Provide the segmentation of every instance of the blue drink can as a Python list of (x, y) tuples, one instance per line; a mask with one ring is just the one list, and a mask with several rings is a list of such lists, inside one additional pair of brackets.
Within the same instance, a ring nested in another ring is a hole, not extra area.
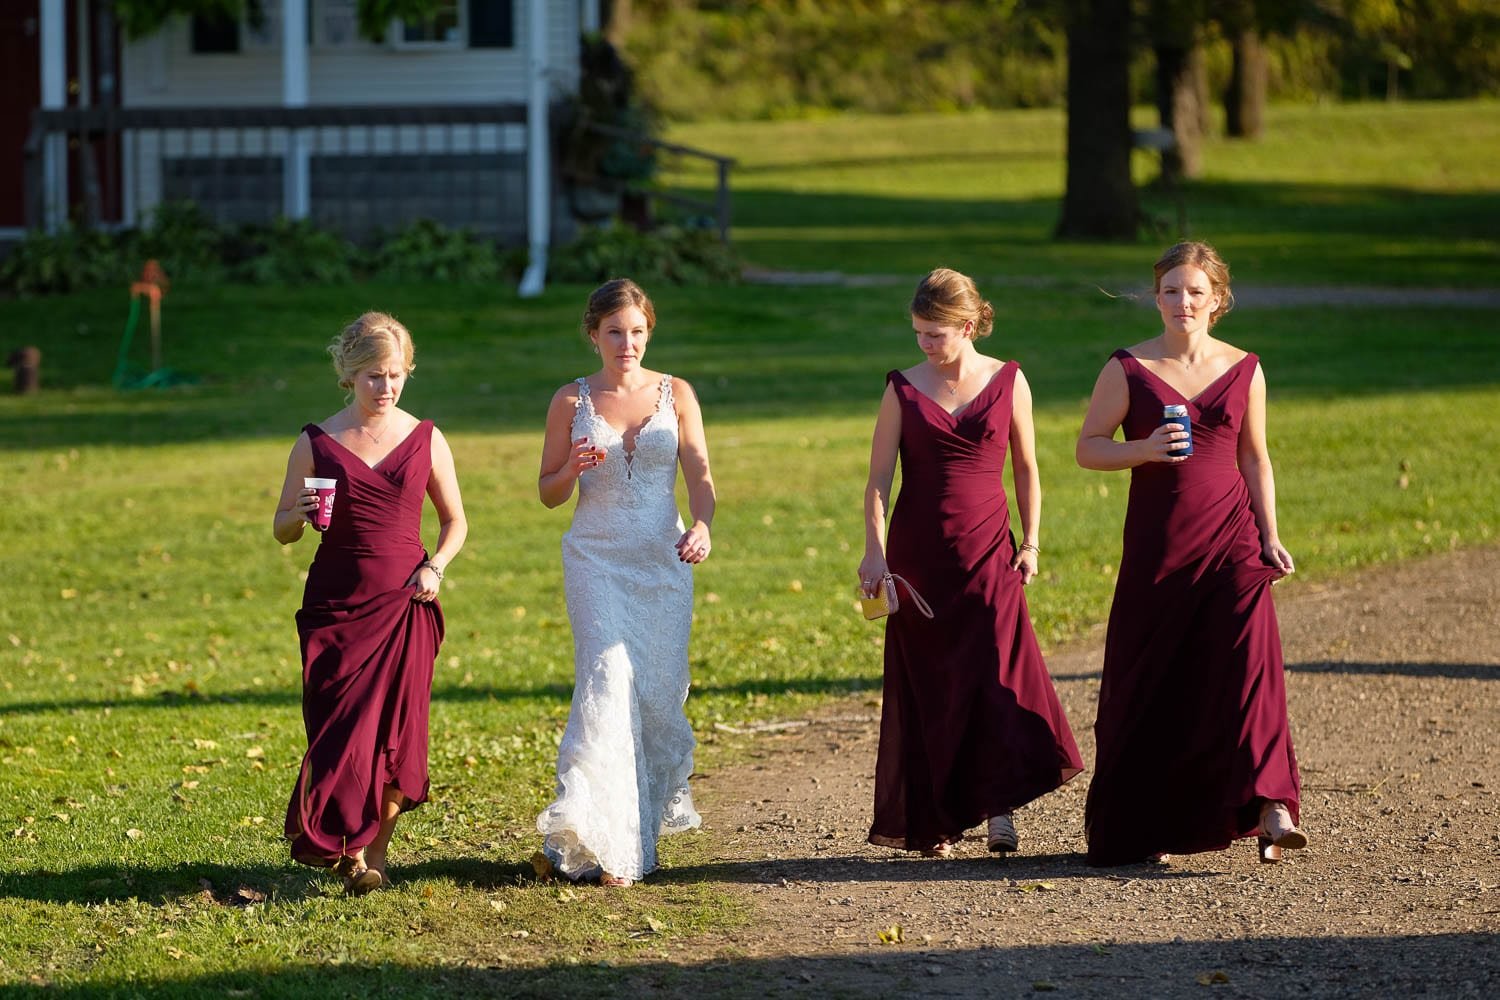
[(1191, 422), (1186, 405), (1173, 404), (1164, 406), (1161, 424), (1180, 424), (1182, 430), (1187, 432), (1189, 436), (1185, 441), (1179, 441), (1168, 453), (1175, 457), (1188, 456), (1193, 455), (1192, 432)]

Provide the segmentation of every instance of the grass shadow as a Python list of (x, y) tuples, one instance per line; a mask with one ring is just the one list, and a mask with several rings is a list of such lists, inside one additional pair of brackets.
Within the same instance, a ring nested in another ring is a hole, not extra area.
[(86, 905), (133, 899), (154, 905), (192, 900), (207, 906), (248, 906), (255, 897), (238, 894), (241, 887), (266, 899), (297, 899), (325, 895), (342, 895), (342, 887), (332, 875), (288, 862), (284, 865), (249, 864), (229, 865), (207, 861), (184, 861), (167, 867), (97, 864), (57, 871), (43, 870), (0, 874), (0, 898)]
[(393, 962), (299, 963), (145, 980), (104, 980), (10, 987), (5, 994), (93, 998), (148, 995), (167, 999), (230, 996), (246, 998), (356, 996), (374, 998), (495, 996), (555, 1000), (568, 997), (637, 996), (755, 1000), (771, 998), (1031, 995), (1037, 991), (1090, 1000), (1118, 1000), (1122, 997), (1200, 998), (1210, 993), (1248, 997), (1294, 996), (1316, 1000), (1368, 996), (1486, 996), (1500, 988), (1500, 964), (1494, 959), (1492, 934), (1470, 932), (1355, 936), (1332, 933), (1302, 938), (1271, 934), (1212, 941), (1184, 940), (1132, 943), (1101, 943), (959, 947), (913, 943), (881, 948), (852, 942), (846, 952), (747, 957), (730, 952), (724, 957), (674, 962), (644, 951), (637, 960), (592, 954), (557, 956), (545, 965), (400, 964)]

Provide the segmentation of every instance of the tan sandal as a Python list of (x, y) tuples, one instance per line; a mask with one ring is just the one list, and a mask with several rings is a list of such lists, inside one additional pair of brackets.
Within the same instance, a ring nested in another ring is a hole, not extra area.
[(921, 856), (926, 857), (945, 859), (951, 858), (954, 853), (954, 845), (950, 842), (943, 842), (934, 846), (920, 850)]
[(384, 887), (387, 883), (383, 873), (378, 869), (368, 867), (362, 859), (347, 856), (339, 860), (336, 870), (342, 879), (346, 894), (352, 896), (361, 896)]
[(600, 879), (600, 885), (605, 887), (618, 888), (627, 888), (633, 885), (633, 880), (627, 877), (613, 875), (607, 872), (601, 872)]

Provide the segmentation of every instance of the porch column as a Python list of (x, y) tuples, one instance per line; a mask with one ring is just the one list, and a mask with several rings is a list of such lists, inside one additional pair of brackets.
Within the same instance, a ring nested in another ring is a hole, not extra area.
[[(307, 0), (281, 0), (282, 28), (282, 77), (283, 107), (300, 108), (307, 106), (309, 94), (307, 28), (308, 21)], [(283, 180), (283, 215), (293, 219), (307, 218), (310, 208), (310, 135), (307, 129), (289, 129), (287, 133)]]
[(599, 0), (581, 0), (581, 34), (590, 35), (599, 33), (601, 25)]
[(544, 290), (551, 227), (550, 142), (549, 107), (549, 43), (546, 0), (529, 0), (527, 7), (528, 22), (527, 43), (528, 73), (527, 150), (527, 175), (529, 262), (518, 289), (519, 296), (532, 298)]
[[(43, 110), (60, 110), (66, 108), (66, 0), (40, 0), (41, 106)], [(47, 231), (55, 232), (66, 223), (69, 198), (67, 170), (66, 137), (60, 133), (46, 136), (43, 146), (42, 221)]]

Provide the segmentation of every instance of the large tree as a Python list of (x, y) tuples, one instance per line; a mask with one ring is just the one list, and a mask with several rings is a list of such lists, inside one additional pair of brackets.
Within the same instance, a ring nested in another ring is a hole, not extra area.
[(1219, 22), (1232, 47), (1232, 60), (1230, 76), (1223, 95), (1226, 134), (1233, 138), (1256, 139), (1263, 133), (1268, 71), (1267, 62), (1255, 0), (1222, 0), (1218, 12)]
[(1202, 24), (1206, 14), (1202, 0), (1151, 0), (1147, 8), (1146, 27), (1155, 57), (1155, 99), (1161, 127), (1173, 134), (1173, 145), (1162, 151), (1162, 178), (1170, 182), (1200, 175), (1202, 167), (1201, 143), (1208, 127), (1207, 70), (1201, 43)]
[(1136, 237), (1141, 213), (1129, 166), (1133, 142), (1129, 119), (1130, 101), (1129, 72), (1131, 21), (1131, 0), (1066, 0), (1068, 57), (1066, 188), (1056, 236), (1066, 239), (1128, 240)]

